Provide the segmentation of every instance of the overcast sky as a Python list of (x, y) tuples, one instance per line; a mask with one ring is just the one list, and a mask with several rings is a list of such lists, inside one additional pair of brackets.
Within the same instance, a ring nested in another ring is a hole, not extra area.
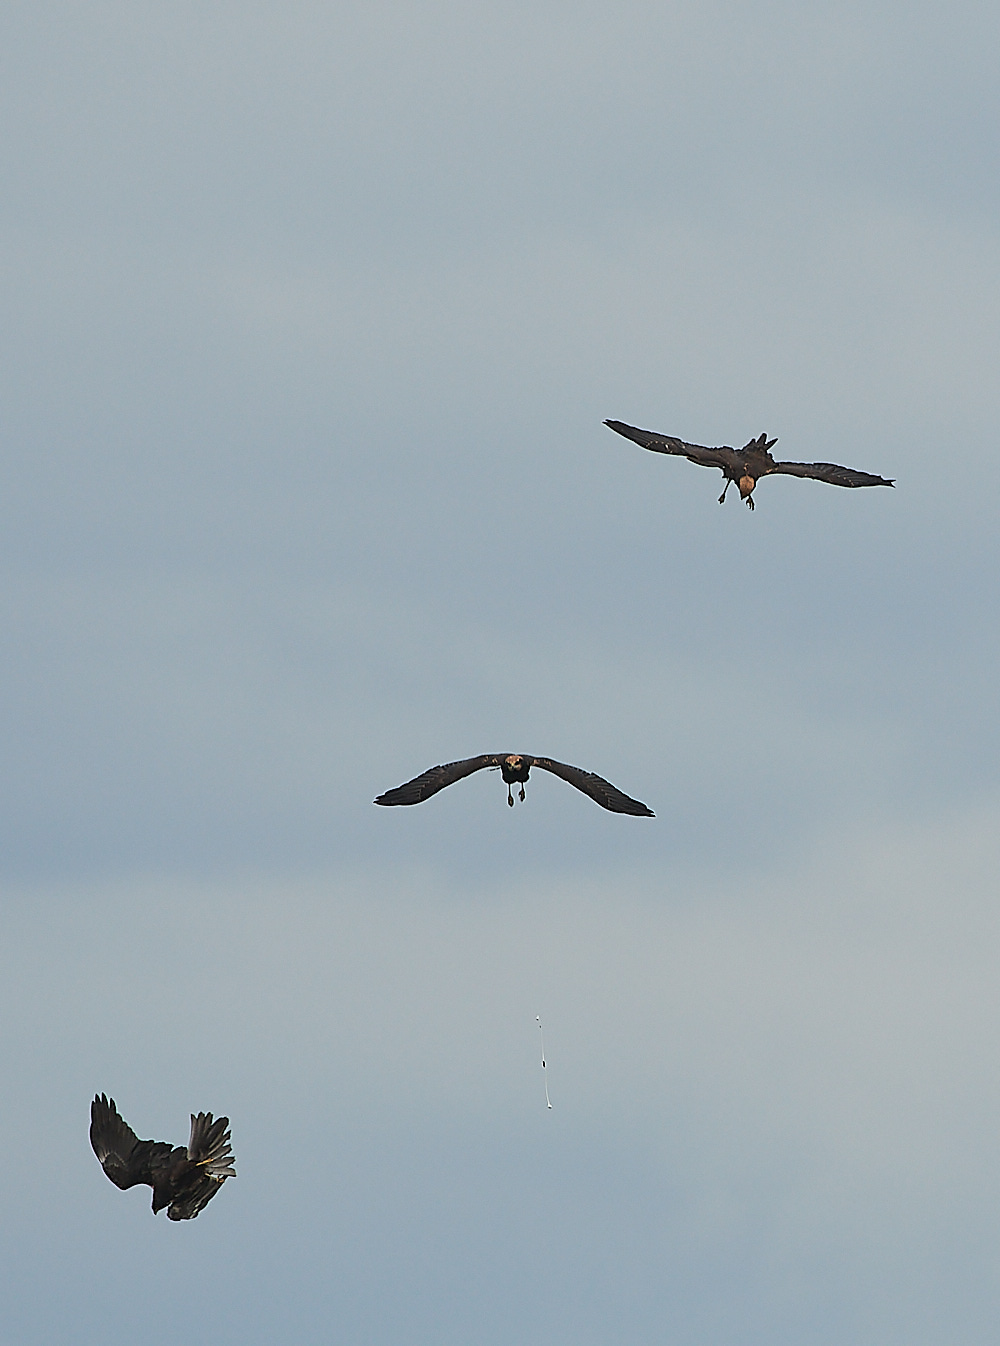
[[(996, 434), (1000, 332), (1000, 11), (984, 4), (653, 4), (9, 3), (0, 15), (2, 753), (0, 1012), (4, 1073), (0, 1334), (13, 1342), (554, 1346), (946, 1345), (991, 1340), (1000, 1307), (1000, 963)], [(230, 1114), (239, 1175), (194, 1223), (151, 1217), (148, 1189), (116, 1192), (87, 1146), (88, 1103), (109, 1091), (139, 1135), (183, 1143), (191, 1110)], [(834, 461), (896, 479), (896, 490), (853, 491), (787, 478), (761, 482), (752, 514), (712, 471), (645, 451), (602, 426), (607, 417), (711, 445), (777, 434), (779, 458)], [(414, 810), (375, 810), (370, 800), (435, 763), (495, 750), (547, 754), (600, 773), (656, 810), (655, 821), (610, 815), (544, 772), (512, 811), (498, 776), (482, 773)]]

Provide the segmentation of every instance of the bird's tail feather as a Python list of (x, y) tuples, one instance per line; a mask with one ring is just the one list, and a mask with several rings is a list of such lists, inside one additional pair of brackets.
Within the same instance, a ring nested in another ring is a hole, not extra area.
[(188, 1146), (188, 1158), (213, 1177), (219, 1179), (237, 1175), (234, 1166), (235, 1160), (230, 1143), (229, 1119), (225, 1116), (213, 1121), (213, 1113), (191, 1114), (191, 1128)]

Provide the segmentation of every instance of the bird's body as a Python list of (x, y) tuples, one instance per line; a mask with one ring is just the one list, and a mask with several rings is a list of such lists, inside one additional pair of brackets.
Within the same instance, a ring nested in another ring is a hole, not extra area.
[(627, 796), (609, 782), (591, 772), (550, 759), (522, 754), (488, 754), (437, 766), (401, 786), (378, 797), (374, 802), (380, 805), (412, 805), (423, 801), (447, 786), (482, 769), (500, 769), (503, 781), (508, 784), (508, 803), (513, 807), (514, 800), (510, 786), (520, 784), (519, 797), (523, 801), (525, 797), (524, 785), (533, 766), (560, 776), (609, 811), (637, 816), (654, 816), (647, 806)]
[(168, 1217), (174, 1221), (195, 1218), (218, 1191), (227, 1177), (235, 1177), (234, 1158), (230, 1144), (229, 1119), (223, 1116), (214, 1121), (211, 1113), (192, 1114), (190, 1137), (187, 1147), (174, 1147), (167, 1143), (140, 1140), (118, 1113), (114, 1100), (102, 1095), (96, 1095), (91, 1107), (90, 1143), (107, 1176), (123, 1191), (143, 1183), (153, 1188), (152, 1210), (155, 1214), (166, 1206)]
[(670, 455), (682, 456), (699, 465), (719, 468), (727, 482), (718, 503), (723, 503), (730, 484), (736, 483), (741, 495), (750, 509), (754, 509), (753, 490), (762, 477), (776, 474), (806, 477), (849, 488), (869, 486), (894, 486), (894, 481), (876, 475), (828, 463), (777, 462), (769, 452), (777, 440), (768, 438), (763, 433), (739, 450), (726, 446), (712, 448), (688, 443), (674, 437), (643, 430), (612, 419), (604, 423), (616, 432), (650, 450)]

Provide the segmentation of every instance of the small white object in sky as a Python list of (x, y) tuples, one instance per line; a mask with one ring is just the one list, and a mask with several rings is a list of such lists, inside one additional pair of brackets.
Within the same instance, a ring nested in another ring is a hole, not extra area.
[(545, 1095), (547, 1106), (551, 1110), (552, 1105), (548, 1095), (547, 1084), (547, 1080), (544, 1074), (546, 1067), (546, 1063), (544, 1045), (544, 1037), (540, 1017), (536, 1015), (536, 1021), (539, 1025), (541, 1044), (541, 1064), (543, 1071), (543, 1079), (545, 1086)]

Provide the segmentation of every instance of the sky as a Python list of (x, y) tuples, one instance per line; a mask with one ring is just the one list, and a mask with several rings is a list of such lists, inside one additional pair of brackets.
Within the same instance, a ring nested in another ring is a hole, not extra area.
[[(1000, 1304), (1000, 986), (997, 513), (992, 485), (1000, 328), (1000, 12), (986, 3), (498, 3), (10, 3), (0, 13), (0, 294), (2, 298), (0, 1032), (7, 1102), (0, 1110), (0, 1335), (14, 1343), (199, 1343), (773, 1346), (948, 1346), (991, 1340)], [(238, 1174), (195, 1222), (152, 1218), (147, 1188), (117, 1192), (88, 1148), (89, 1100), (103, 1090), (141, 1136), (184, 1143), (193, 1110), (230, 1116)], [(761, 482), (750, 513), (713, 471), (644, 451), (601, 425), (607, 417), (710, 446), (778, 435), (778, 457), (836, 462), (896, 479), (896, 490), (847, 491), (790, 477)], [(549, 755), (599, 773), (656, 811), (655, 821), (608, 814), (550, 774), (534, 773), (514, 810), (497, 775), (483, 772), (415, 809), (373, 809), (373, 797), (437, 763), (496, 750)]]

